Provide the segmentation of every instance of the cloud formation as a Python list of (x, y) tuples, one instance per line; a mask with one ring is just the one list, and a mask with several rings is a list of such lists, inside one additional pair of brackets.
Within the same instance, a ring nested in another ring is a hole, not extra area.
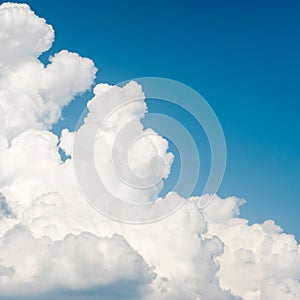
[(24, 130), (34, 128), (47, 129), (61, 117), (61, 109), (73, 99), (76, 95), (85, 91), (91, 86), (95, 77), (96, 69), (92, 61), (75, 53), (70, 53), (66, 49), (49, 58), (50, 63), (45, 67), (38, 59), (39, 55), (50, 48), (54, 40), (54, 32), (52, 26), (46, 24), (45, 20), (36, 16), (26, 4), (17, 5), (12, 3), (5, 3), (1, 5), (0, 14), (0, 64), (1, 68), (0, 75), (0, 131), (3, 139), (9, 142)]
[[(54, 39), (54, 30), (44, 20), (38, 17), (24, 4), (5, 3), (0, 6), (0, 239), (0, 299), (11, 299), (190, 299), (213, 300), (242, 299), (249, 300), (284, 299), (293, 300), (300, 299), (300, 247), (293, 236), (284, 233), (271, 219), (261, 224), (248, 225), (247, 220), (239, 218), (239, 208), (245, 201), (232, 197), (221, 199), (215, 194), (210, 204), (203, 211), (201, 203), (206, 201), (208, 195), (189, 198), (184, 206), (173, 215), (159, 222), (137, 226), (115, 222), (103, 216), (90, 206), (80, 191), (74, 174), (72, 158), (72, 145), (75, 134), (64, 129), (60, 138), (50, 132), (51, 125), (60, 118), (62, 108), (70, 102), (76, 95), (89, 89), (95, 80), (96, 68), (91, 60), (63, 50), (49, 59), (50, 63), (45, 67), (38, 59), (39, 55), (50, 48)], [(142, 176), (148, 173), (151, 160), (157, 156), (161, 158), (154, 168), (159, 171), (164, 164), (164, 179), (169, 175), (173, 157), (168, 151), (167, 141), (153, 131), (142, 127), (141, 118), (147, 111), (142, 87), (133, 81), (124, 86), (112, 88), (106, 97), (101, 96), (103, 91), (110, 87), (104, 83), (94, 87), (95, 97), (88, 103), (89, 113), (80, 129), (88, 132), (95, 122), (109, 107), (121, 104), (129, 97), (136, 96), (139, 100), (135, 104), (120, 110), (116, 116), (112, 116), (95, 146), (97, 168), (110, 189), (119, 196), (139, 202), (156, 198), (162, 186), (162, 181), (152, 189), (137, 191), (121, 182), (112, 172), (112, 152), (113, 140), (128, 118), (135, 117), (127, 134), (139, 136), (146, 131), (150, 134), (140, 140), (129, 154), (129, 163), (134, 173)], [(58, 150), (60, 146), (71, 157), (63, 162)], [(181, 197), (172, 192), (167, 195), (168, 201), (175, 201)], [(126, 140), (120, 140), (120, 149)]]

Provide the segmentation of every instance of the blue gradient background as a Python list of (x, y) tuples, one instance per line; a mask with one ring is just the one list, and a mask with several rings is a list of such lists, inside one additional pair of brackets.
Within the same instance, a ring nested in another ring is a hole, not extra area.
[[(53, 48), (41, 57), (45, 63), (48, 55), (63, 49), (78, 52), (83, 56), (91, 57), (99, 69), (97, 82), (117, 83), (132, 78), (147, 76), (166, 77), (180, 81), (192, 87), (204, 96), (218, 116), (223, 128), (227, 142), (228, 152), (227, 170), (219, 193), (222, 197), (233, 195), (247, 199), (247, 203), (242, 209), (242, 217), (249, 219), (251, 223), (264, 221), (269, 218), (273, 219), (289, 233), (294, 233), (300, 241), (300, 203), (300, 128), (299, 124), (300, 98), (300, 78), (299, 74), (300, 60), (300, 1), (112, 1), (57, 1), (34, 1), (26, 1), (37, 14), (52, 24), (56, 32), (56, 40)], [(54, 126), (53, 131), (59, 133), (62, 127), (74, 128), (78, 117), (91, 93), (86, 93), (64, 110), (64, 119)], [(190, 118), (186, 118), (186, 123), (196, 135), (198, 129)], [(150, 105), (150, 111), (160, 109)]]

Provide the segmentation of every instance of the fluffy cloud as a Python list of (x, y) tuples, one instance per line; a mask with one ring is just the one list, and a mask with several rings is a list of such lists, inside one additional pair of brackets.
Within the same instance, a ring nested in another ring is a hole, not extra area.
[[(0, 85), (0, 299), (199, 299), (206, 300), (221, 299), (243, 299), (248, 300), (271, 299), (300, 299), (300, 248), (293, 235), (286, 235), (272, 220), (249, 226), (247, 220), (239, 218), (239, 208), (245, 201), (232, 197), (223, 200), (214, 195), (210, 204), (203, 210), (203, 203), (207, 202), (208, 195), (186, 199), (186, 204), (171, 216), (159, 222), (137, 226), (115, 222), (103, 216), (90, 206), (79, 190), (73, 168), (72, 150), (75, 133), (64, 129), (60, 139), (48, 130), (59, 118), (62, 110), (77, 94), (89, 89), (94, 80), (96, 69), (91, 60), (66, 51), (55, 54), (46, 67), (38, 59), (38, 55), (50, 48), (54, 38), (53, 28), (31, 11), (27, 5), (1, 4), (0, 9), (0, 54), (1, 60)], [(94, 88), (95, 97), (88, 104), (89, 111), (79, 131), (88, 133), (110, 110), (114, 111), (96, 141), (95, 148), (97, 169), (111, 192), (130, 201), (143, 202), (156, 198), (163, 183), (161, 179), (152, 189), (140, 190), (126, 184), (113, 174), (113, 160), (119, 158), (120, 171), (129, 181), (138, 176), (146, 176), (150, 172), (158, 173), (163, 179), (169, 175), (173, 157), (168, 151), (168, 142), (152, 130), (145, 130), (140, 122), (147, 110), (142, 89), (137, 83), (131, 82), (123, 87), (110, 87), (103, 83)], [(127, 154), (129, 167), (122, 164), (122, 150), (128, 141), (142, 136)], [(59, 146), (71, 157), (62, 162), (59, 152)], [(166, 196), (168, 201), (177, 201), (180, 197), (172, 192)], [(132, 96), (138, 100), (134, 104), (124, 105)], [(123, 132), (124, 124), (130, 120), (130, 126)], [(156, 164), (151, 164), (154, 158), (159, 158)], [(121, 131), (121, 138), (115, 142)], [(115, 157), (113, 150), (118, 150)]]
[[(153, 280), (156, 276), (140, 255), (130, 246), (122, 236), (116, 234), (111, 237), (101, 238), (91, 233), (83, 232), (77, 235), (69, 234), (62, 240), (54, 241), (47, 236), (35, 239), (29, 229), (21, 225), (17, 225), (8, 230), (2, 238), (2, 246), (0, 250), (0, 255), (4, 264), (12, 267), (1, 266), (1, 291), (2, 297), (11, 295), (12, 291), (17, 296), (30, 295), (35, 296), (61, 288), (72, 294), (80, 290), (84, 291), (102, 286), (108, 288), (122, 286), (122, 282), (132, 285), (133, 290), (123, 294), (136, 296), (141, 288)], [(116, 291), (112, 289), (112, 297)], [(21, 256), (19, 251), (24, 252)]]
[(0, 102), (0, 130), (2, 138), (8, 142), (26, 129), (38, 128), (39, 129), (50, 128), (52, 124), (58, 120), (61, 114), (61, 109), (73, 99), (76, 95), (85, 91), (91, 86), (95, 77), (96, 69), (92, 61), (86, 58), (82, 58), (77, 54), (64, 50), (51, 57), (49, 65), (45, 66), (36, 58), (43, 52), (50, 48), (54, 39), (54, 32), (51, 26), (46, 24), (45, 20), (37, 17), (26, 4), (18, 5), (10, 3), (5, 3), (0, 6)]
[(43, 52), (49, 49), (52, 45), (54, 38), (54, 32), (52, 26), (47, 24), (45, 20), (36, 16), (25, 3), (18, 5), (11, 3), (5, 3), (1, 5), (0, 16), (0, 42), (1, 46), (0, 53), (0, 60), (1, 66), (5, 65), (18, 63), (21, 61), (36, 58)]

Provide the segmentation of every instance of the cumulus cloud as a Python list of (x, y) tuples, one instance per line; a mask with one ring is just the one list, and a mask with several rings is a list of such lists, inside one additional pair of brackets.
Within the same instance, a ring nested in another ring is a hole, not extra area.
[[(54, 39), (54, 32), (51, 26), (32, 12), (28, 6), (9, 3), (0, 6), (0, 205), (0, 299), (197, 299), (243, 299), (248, 300), (271, 299), (300, 299), (300, 247), (293, 236), (286, 234), (272, 220), (250, 226), (246, 220), (239, 217), (239, 208), (245, 201), (234, 197), (223, 199), (214, 194), (209, 205), (203, 210), (203, 203), (207, 202), (209, 195), (186, 199), (186, 204), (170, 217), (158, 222), (137, 226), (115, 222), (103, 216), (90, 206), (79, 189), (73, 167), (72, 155), (74, 132), (63, 130), (60, 139), (48, 130), (59, 118), (62, 110), (76, 95), (89, 89), (95, 77), (96, 69), (92, 61), (65, 50), (58, 53), (49, 59), (50, 63), (45, 67), (38, 59), (39, 55), (50, 48)], [(150, 171), (160, 173), (164, 179), (169, 175), (174, 155), (169, 153), (167, 141), (152, 130), (145, 129), (140, 121), (147, 112), (144, 93), (141, 86), (133, 81), (122, 87), (111, 87), (104, 83), (94, 87), (94, 97), (88, 104), (89, 111), (79, 131), (87, 132), (109, 111), (121, 105), (120, 109), (107, 121), (95, 144), (96, 164), (102, 179), (113, 193), (129, 201), (143, 202), (155, 199), (163, 185), (162, 179), (151, 189), (139, 190), (125, 184), (112, 173), (113, 149), (122, 154), (123, 147), (131, 138), (142, 136), (128, 154), (131, 174), (126, 166), (120, 165), (121, 173), (130, 180), (136, 175), (145, 177)], [(115, 145), (114, 140), (130, 119), (134, 119), (121, 139)], [(166, 196), (168, 201), (176, 201), (181, 197), (172, 192)], [(59, 151), (60, 147), (71, 157), (62, 162)], [(121, 106), (132, 96), (138, 100), (133, 105)], [(157, 164), (150, 164), (158, 156)]]
[(24, 4), (5, 3), (1, 5), (0, 16), (0, 42), (1, 46), (0, 53), (0, 59), (1, 65), (13, 64), (18, 63), (23, 60), (26, 60), (39, 57), (38, 56), (43, 52), (47, 50), (51, 47), (54, 40), (54, 32), (52, 26), (47, 24), (46, 23), (45, 19), (40, 18), (34, 14), (34, 12), (30, 10), (29, 5)]
[[(8, 230), (2, 238), (3, 245), (0, 250), (0, 255), (5, 265), (12, 265), (9, 267), (5, 266), (1, 266), (1, 292), (2, 296), (11, 295), (12, 291), (16, 296), (20, 296), (33, 294), (33, 296), (60, 288), (67, 290), (74, 293), (79, 290), (86, 290), (96, 288), (100, 286), (109, 287), (114, 287), (122, 286), (122, 282), (125, 281), (135, 289), (127, 293), (128, 295), (138, 294), (141, 287), (145, 286), (155, 278), (156, 276), (140, 255), (130, 246), (122, 236), (116, 234), (110, 237), (105, 237), (101, 238), (91, 233), (83, 232), (77, 235), (69, 234), (62, 240), (54, 241), (47, 236), (39, 238), (34, 238), (30, 230), (22, 225), (16, 225), (12, 229)], [(16, 249), (22, 250), (24, 256), (19, 253)], [(112, 290), (112, 295), (116, 292)]]
[(49, 58), (49, 65), (45, 66), (36, 58), (42, 53), (50, 48), (54, 39), (54, 32), (52, 26), (46, 24), (45, 20), (36, 16), (26, 4), (3, 3), (0, 7), (0, 90), (0, 130), (2, 137), (9, 143), (12, 139), (25, 130), (34, 128), (47, 129), (58, 120), (61, 114), (61, 109), (73, 99), (76, 95), (85, 91), (91, 86), (95, 77), (96, 69), (93, 63), (90, 59), (80, 57), (78, 54), (64, 50)]

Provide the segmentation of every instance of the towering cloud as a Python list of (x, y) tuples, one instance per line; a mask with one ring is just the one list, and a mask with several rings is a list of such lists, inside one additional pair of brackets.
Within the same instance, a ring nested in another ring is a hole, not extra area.
[[(245, 201), (232, 197), (223, 200), (214, 194), (209, 205), (203, 210), (201, 203), (207, 199), (208, 195), (186, 199), (186, 204), (170, 217), (158, 222), (138, 226), (115, 222), (100, 214), (88, 203), (79, 189), (73, 167), (72, 147), (75, 133), (64, 129), (60, 139), (50, 131), (51, 125), (60, 118), (62, 109), (78, 94), (90, 88), (95, 78), (96, 68), (91, 60), (65, 50), (50, 57), (50, 63), (45, 67), (38, 58), (40, 54), (50, 48), (54, 39), (54, 32), (51, 26), (33, 13), (27, 5), (9, 3), (0, 5), (0, 253), (0, 299), (198, 299), (211, 300), (234, 299), (257, 300), (261, 299), (290, 300), (300, 299), (300, 247), (293, 236), (286, 234), (272, 220), (249, 226), (247, 220), (239, 218), (239, 208)], [(163, 165), (162, 179), (168, 177), (174, 156), (168, 152), (168, 142), (153, 131), (142, 127), (141, 119), (147, 111), (142, 87), (133, 81), (124, 86), (111, 88), (104, 83), (94, 87), (95, 96), (88, 104), (89, 112), (79, 130), (88, 132), (95, 125), (95, 121), (111, 107), (120, 105), (130, 97), (135, 97), (139, 100), (133, 105), (125, 107), (109, 119), (95, 146), (97, 170), (111, 192), (127, 200), (132, 199), (136, 202), (144, 202), (156, 198), (162, 186), (162, 181), (148, 190), (137, 190), (115, 177), (112, 171), (113, 156), (112, 151), (114, 138), (127, 120), (133, 118), (130, 129), (119, 142), (118, 147), (122, 148), (128, 137), (137, 136), (146, 133), (129, 152), (129, 164), (135, 175), (146, 176), (150, 171), (159, 173)], [(166, 197), (168, 201), (176, 201), (181, 197), (172, 191)], [(60, 158), (59, 146), (71, 157), (64, 161)], [(160, 158), (156, 164), (151, 164), (152, 159)], [(124, 171), (129, 180), (133, 174)], [(119, 160), (120, 168), (124, 168), (123, 162)]]

